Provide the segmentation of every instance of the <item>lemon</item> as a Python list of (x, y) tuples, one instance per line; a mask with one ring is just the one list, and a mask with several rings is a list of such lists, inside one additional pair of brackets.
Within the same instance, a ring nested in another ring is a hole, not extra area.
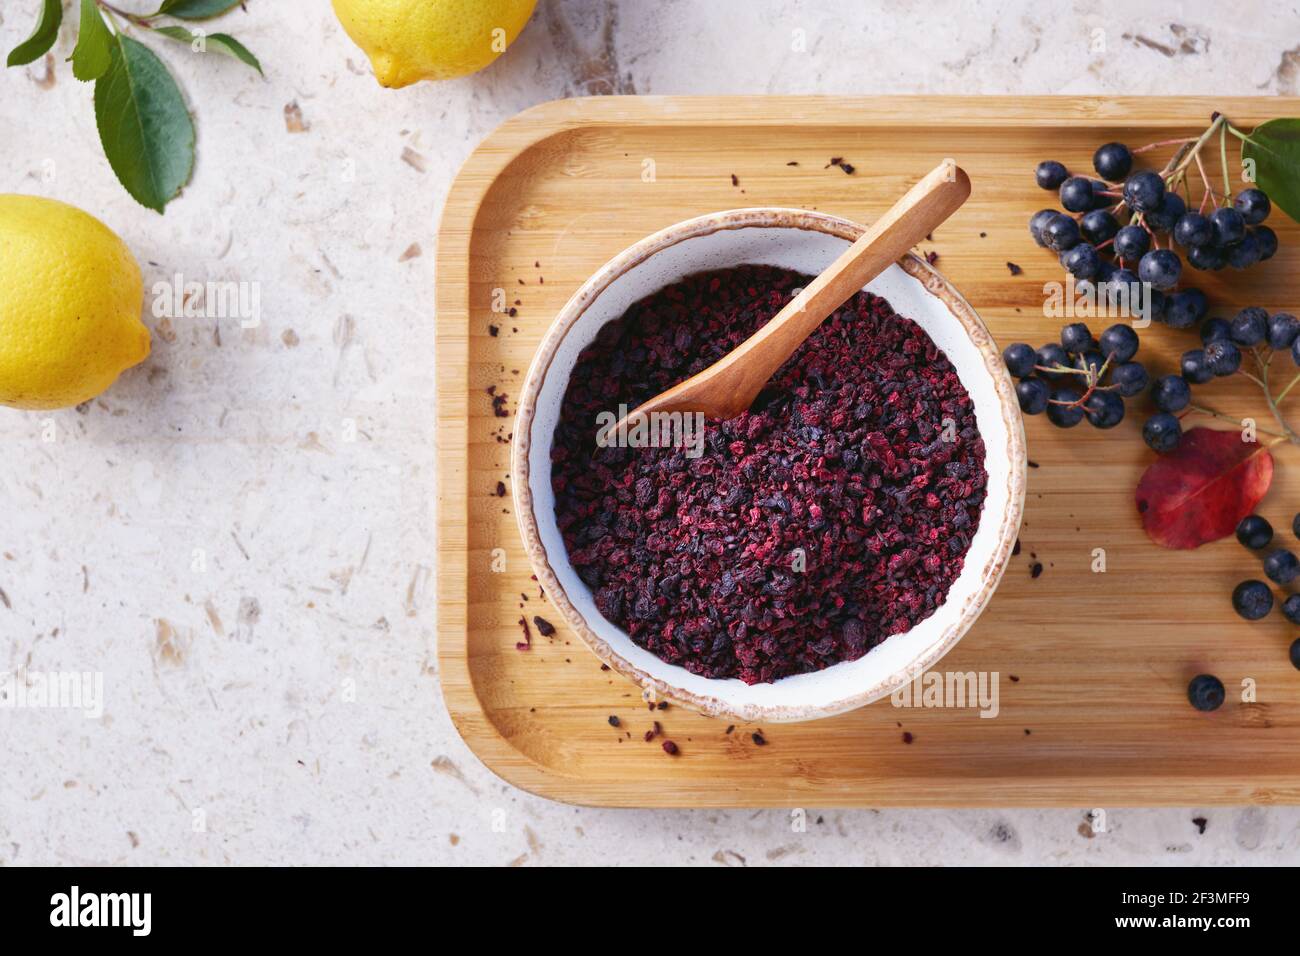
[(144, 360), (150, 352), (150, 334), (140, 319), (143, 305), (143, 283), (139, 266), (123, 241), (98, 219), (68, 204), (40, 197), (0, 194), (0, 403), (24, 409), (56, 409), (80, 404), (108, 389), (122, 371)]
[(400, 88), (422, 80), (452, 78), (470, 74), (490, 64), (515, 39), (532, 14), (536, 0), (333, 0), (333, 7), (346, 32), (369, 57), (377, 79), (383, 87)]

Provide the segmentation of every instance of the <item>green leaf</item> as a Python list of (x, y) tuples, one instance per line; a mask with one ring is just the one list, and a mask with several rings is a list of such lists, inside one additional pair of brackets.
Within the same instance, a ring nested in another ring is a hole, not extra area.
[(195, 20), (208, 19), (224, 13), (239, 4), (242, 0), (165, 0), (155, 15), (168, 15), (180, 19)]
[(81, 0), (79, 31), (76, 45), (71, 57), (74, 76), (81, 81), (96, 80), (106, 72), (111, 64), (114, 39), (93, 0)]
[(1300, 118), (1282, 118), (1268, 121), (1257, 127), (1242, 143), (1242, 160), (1255, 160), (1255, 184), (1265, 192), (1273, 203), (1280, 208), (1293, 220), (1300, 222)]
[(189, 180), (193, 170), (195, 138), (194, 126), (178, 87), (160, 59), (140, 42), (120, 34), (113, 45), (110, 69), (96, 81), (94, 93), (95, 113), (103, 149), (115, 174), (132, 197), (146, 207), (161, 212)]
[(240, 42), (228, 34), (218, 33), (207, 35), (192, 32), (183, 26), (167, 26), (155, 28), (155, 32), (189, 45), (197, 52), (217, 52), (234, 58), (255, 69), (260, 74), (264, 75), (258, 59)]
[(62, 20), (63, 12), (61, 0), (43, 0), (41, 14), (37, 24), (29, 38), (12, 50), (7, 58), (7, 66), (11, 67), (28, 64), (35, 61), (49, 51), (55, 43)]

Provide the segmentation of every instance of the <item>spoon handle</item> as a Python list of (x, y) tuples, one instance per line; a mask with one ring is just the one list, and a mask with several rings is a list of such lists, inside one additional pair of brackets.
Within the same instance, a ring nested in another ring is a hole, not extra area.
[(644, 403), (633, 413), (699, 411), (717, 418), (729, 418), (747, 409), (770, 378), (824, 319), (952, 215), (969, 197), (971, 186), (966, 172), (947, 160), (925, 176), (879, 218), (852, 245), (770, 321), (714, 365)]

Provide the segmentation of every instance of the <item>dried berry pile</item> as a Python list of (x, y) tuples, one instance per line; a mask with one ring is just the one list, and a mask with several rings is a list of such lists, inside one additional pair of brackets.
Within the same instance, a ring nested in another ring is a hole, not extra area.
[(690, 277), (635, 304), (579, 357), (564, 399), (552, 453), (557, 522), (578, 575), (593, 589), (600, 612), (653, 654), (703, 676), (767, 682), (858, 658), (890, 635), (904, 632), (939, 608), (961, 569), (986, 496), (985, 448), (976, 426), (973, 405), (950, 362), (921, 329), (879, 298), (861, 292), (824, 322), (780, 370), (749, 411), (729, 420), (707, 422), (702, 456), (692, 459), (680, 448), (596, 448), (597, 413), (637, 404), (715, 362), (774, 316), (811, 277), (771, 267), (744, 266)]

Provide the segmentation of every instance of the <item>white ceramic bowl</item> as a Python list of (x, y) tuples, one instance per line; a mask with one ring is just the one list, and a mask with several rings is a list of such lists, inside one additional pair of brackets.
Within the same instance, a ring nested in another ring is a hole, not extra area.
[(571, 566), (555, 519), (550, 460), (553, 433), (575, 360), (604, 324), (621, 316), (632, 303), (694, 272), (746, 264), (765, 264), (817, 275), (862, 232), (862, 227), (843, 219), (799, 209), (751, 208), (710, 214), (674, 225), (633, 245), (600, 268), (562, 308), (539, 347), (521, 393), (514, 436), (512, 470), (516, 512), (530, 562), (557, 612), (603, 662), (651, 692), (712, 715), (744, 721), (799, 721), (838, 714), (883, 697), (935, 664), (967, 631), (992, 596), (1016, 541), (1022, 513), (1026, 460), (1023, 427), (1013, 387), (990, 334), (972, 307), (927, 263), (910, 253), (865, 288), (887, 299), (896, 312), (917, 322), (952, 361), (974, 404), (978, 426), (986, 444), (987, 498), (963, 568), (939, 610), (904, 634), (891, 636), (857, 660), (764, 684), (748, 685), (738, 679), (713, 679), (695, 675), (644, 650), (597, 611), (591, 591)]

